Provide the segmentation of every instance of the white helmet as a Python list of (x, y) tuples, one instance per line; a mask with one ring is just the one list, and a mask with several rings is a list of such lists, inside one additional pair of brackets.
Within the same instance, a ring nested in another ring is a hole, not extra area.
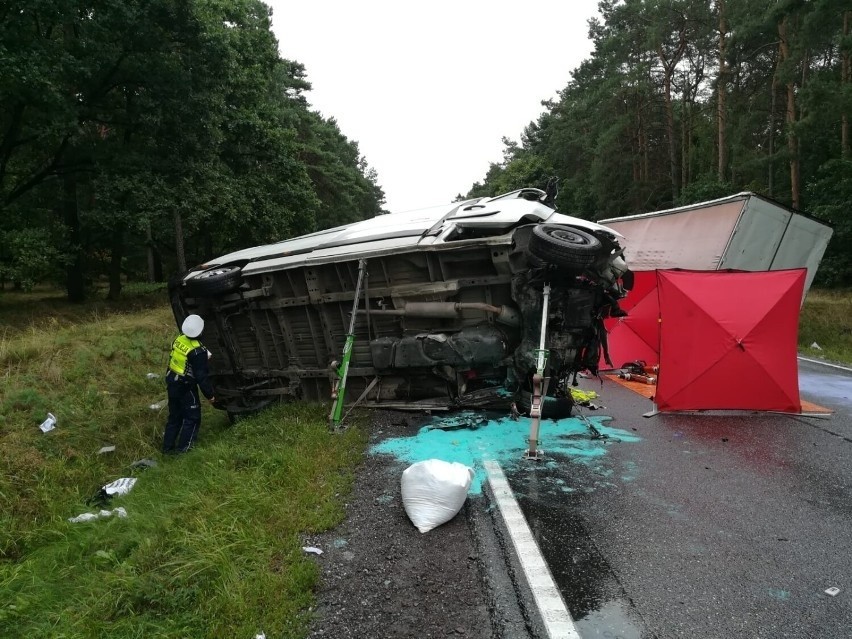
[(204, 326), (204, 322), (202, 318), (196, 314), (192, 314), (185, 319), (182, 325), (181, 330), (187, 337), (194, 338), (198, 337), (203, 332)]

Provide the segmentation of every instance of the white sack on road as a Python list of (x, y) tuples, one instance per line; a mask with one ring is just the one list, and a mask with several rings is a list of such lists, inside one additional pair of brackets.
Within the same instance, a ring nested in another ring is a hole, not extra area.
[(473, 469), (458, 462), (447, 462), (436, 458), (414, 463), (403, 472), (401, 483), (402, 501), (408, 516), (421, 533), (425, 533), (450, 520), (457, 514), (465, 502), (474, 474)]

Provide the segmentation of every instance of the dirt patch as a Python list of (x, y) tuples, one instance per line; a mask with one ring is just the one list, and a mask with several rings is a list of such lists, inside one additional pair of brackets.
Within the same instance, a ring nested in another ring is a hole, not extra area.
[[(306, 540), (307, 544), (320, 547), (324, 553), (316, 558), (322, 574), (315, 621), (308, 636), (342, 638), (452, 637), (491, 638), (503, 635), (493, 624), (492, 599), (481, 565), (471, 510), (483, 506), (470, 500), (452, 521), (422, 535), (408, 519), (401, 500), (400, 479), (405, 465), (388, 456), (368, 454), (359, 468), (353, 491), (346, 503), (346, 521), (335, 530)], [(369, 426), (371, 446), (385, 438), (416, 434), (415, 418), (405, 413), (382, 412), (372, 414)]]

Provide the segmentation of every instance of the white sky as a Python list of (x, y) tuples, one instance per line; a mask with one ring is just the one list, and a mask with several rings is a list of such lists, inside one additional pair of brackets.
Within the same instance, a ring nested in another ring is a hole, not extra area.
[(273, 26), (283, 57), (304, 63), (313, 90), (306, 95), (313, 108), (327, 117), (334, 117), (345, 136), (358, 142), (361, 153), (377, 174), (391, 212), (448, 203), (484, 177), (490, 163), (502, 160), (502, 136), (518, 141), (525, 126), (543, 113), (542, 100), (550, 99), (569, 82), (570, 74), (591, 52), (587, 21), (597, 14), (597, 0), (438, 0), (416, 3), (399, 0), (264, 0), (273, 8)]

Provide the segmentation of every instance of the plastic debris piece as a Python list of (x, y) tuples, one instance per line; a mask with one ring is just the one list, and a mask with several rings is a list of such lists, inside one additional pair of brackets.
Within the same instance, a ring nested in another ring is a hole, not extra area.
[(83, 513), (75, 517), (69, 518), (68, 521), (72, 523), (79, 523), (98, 519), (98, 515), (94, 513), (90, 513), (86, 512), (88, 513)]
[(140, 468), (145, 469), (158, 466), (155, 460), (145, 458), (145, 459), (136, 460), (130, 464), (130, 468)]
[(46, 419), (41, 423), (39, 427), (42, 432), (46, 433), (54, 429), (57, 423), (57, 419), (52, 413), (48, 413)]
[(113, 445), (108, 445), (110, 446), (104, 446), (100, 449), (99, 450), (97, 454), (103, 454), (109, 452), (114, 452), (117, 446)]
[(108, 496), (123, 495), (130, 492), (137, 480), (137, 478), (121, 478), (101, 487)]
[(265, 633), (262, 632), (255, 635), (254, 639), (266, 639), (266, 637)]
[(307, 553), (309, 553), (319, 555), (323, 554), (323, 552), (320, 548), (309, 546), (308, 546), (301, 548)]
[(152, 410), (160, 410), (166, 406), (167, 404), (167, 400), (161, 400), (160, 402), (154, 403), (148, 407)]
[(150, 372), (146, 374), (146, 378), (150, 380), (156, 379), (160, 377), (160, 375), (156, 373)]
[(813, 342), (810, 347), (811, 348), (818, 350), (823, 350), (819, 345), (817, 342)]
[(840, 593), (840, 588), (836, 587), (829, 587), (829, 588), (824, 591), (824, 592), (830, 596), (834, 597), (835, 596)]
[(570, 394), (574, 401), (578, 403), (589, 402), (594, 399), (598, 399), (598, 393), (594, 391), (587, 391), (572, 387), (570, 390)]
[(68, 519), (69, 522), (74, 523), (79, 523), (101, 519), (105, 519), (115, 515), (120, 518), (125, 518), (128, 516), (126, 510), (121, 506), (110, 511), (103, 509), (96, 513), (87, 512)]

